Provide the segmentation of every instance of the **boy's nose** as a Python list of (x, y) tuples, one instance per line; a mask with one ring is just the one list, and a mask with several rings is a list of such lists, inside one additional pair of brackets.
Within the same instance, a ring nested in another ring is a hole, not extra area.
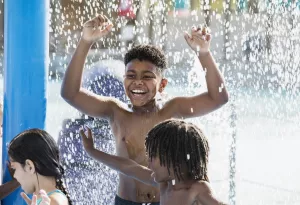
[(142, 85), (143, 83), (144, 82), (140, 79), (137, 79), (133, 82), (137, 85)]

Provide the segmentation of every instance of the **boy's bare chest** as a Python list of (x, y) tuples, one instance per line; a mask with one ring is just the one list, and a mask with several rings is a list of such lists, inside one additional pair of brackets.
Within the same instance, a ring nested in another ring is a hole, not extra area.
[(156, 117), (131, 117), (118, 122), (117, 128), (117, 132), (113, 130), (116, 137), (116, 144), (117, 152), (119, 156), (127, 157), (134, 160), (138, 163), (147, 166), (147, 162), (145, 146), (145, 140), (148, 133), (156, 124), (160, 123), (163, 119)]

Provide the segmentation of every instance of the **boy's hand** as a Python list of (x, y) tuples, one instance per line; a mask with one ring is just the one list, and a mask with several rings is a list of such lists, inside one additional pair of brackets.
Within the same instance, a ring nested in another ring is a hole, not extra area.
[[(39, 204), (40, 205), (50, 205), (51, 201), (52, 200), (48, 197), (47, 193), (44, 190), (40, 190), (40, 196), (42, 200)], [(32, 200), (30, 200), (30, 199), (23, 191), (21, 194), (22, 197), (25, 201), (27, 205), (37, 205), (37, 197), (34, 193)]]
[(201, 27), (195, 28), (197, 27), (192, 27), (191, 34), (188, 34), (186, 31), (184, 37), (190, 47), (195, 51), (201, 53), (205, 53), (209, 52), (211, 37), (211, 36), (208, 32), (208, 31), (207, 27)]
[(91, 129), (86, 126), (85, 125), (83, 129), (80, 129), (79, 134), (80, 132), (81, 138), (82, 136), (83, 145), (86, 151), (88, 152), (94, 149), (94, 143)]
[(86, 42), (93, 43), (101, 38), (105, 36), (111, 31), (112, 25), (112, 24), (108, 18), (104, 15), (98, 15), (98, 16), (84, 23), (83, 28), (82, 39), (86, 41)]

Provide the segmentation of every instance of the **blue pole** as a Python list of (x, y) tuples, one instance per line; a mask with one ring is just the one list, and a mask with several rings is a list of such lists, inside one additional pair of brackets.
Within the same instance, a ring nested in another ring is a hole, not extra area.
[[(48, 27), (49, 21), (49, 0), (7, 0), (4, 5), (4, 108), (3, 133), (2, 168), (4, 172), (3, 182), (11, 181), (11, 177), (6, 166), (6, 162), (8, 158), (7, 151), (7, 144), (19, 133), (30, 128), (45, 128), (46, 108), (46, 90), (48, 70), (49, 36), (49, 31)], [(2, 201), (2, 205), (21, 205), (25, 203), (20, 196), (21, 188), (13, 193)]]

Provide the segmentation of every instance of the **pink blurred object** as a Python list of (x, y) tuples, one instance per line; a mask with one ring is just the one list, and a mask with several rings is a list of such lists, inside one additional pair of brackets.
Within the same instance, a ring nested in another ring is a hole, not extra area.
[(132, 0), (120, 0), (118, 11), (118, 15), (121, 16), (126, 16), (124, 17), (132, 19), (136, 18), (136, 16), (133, 10)]

